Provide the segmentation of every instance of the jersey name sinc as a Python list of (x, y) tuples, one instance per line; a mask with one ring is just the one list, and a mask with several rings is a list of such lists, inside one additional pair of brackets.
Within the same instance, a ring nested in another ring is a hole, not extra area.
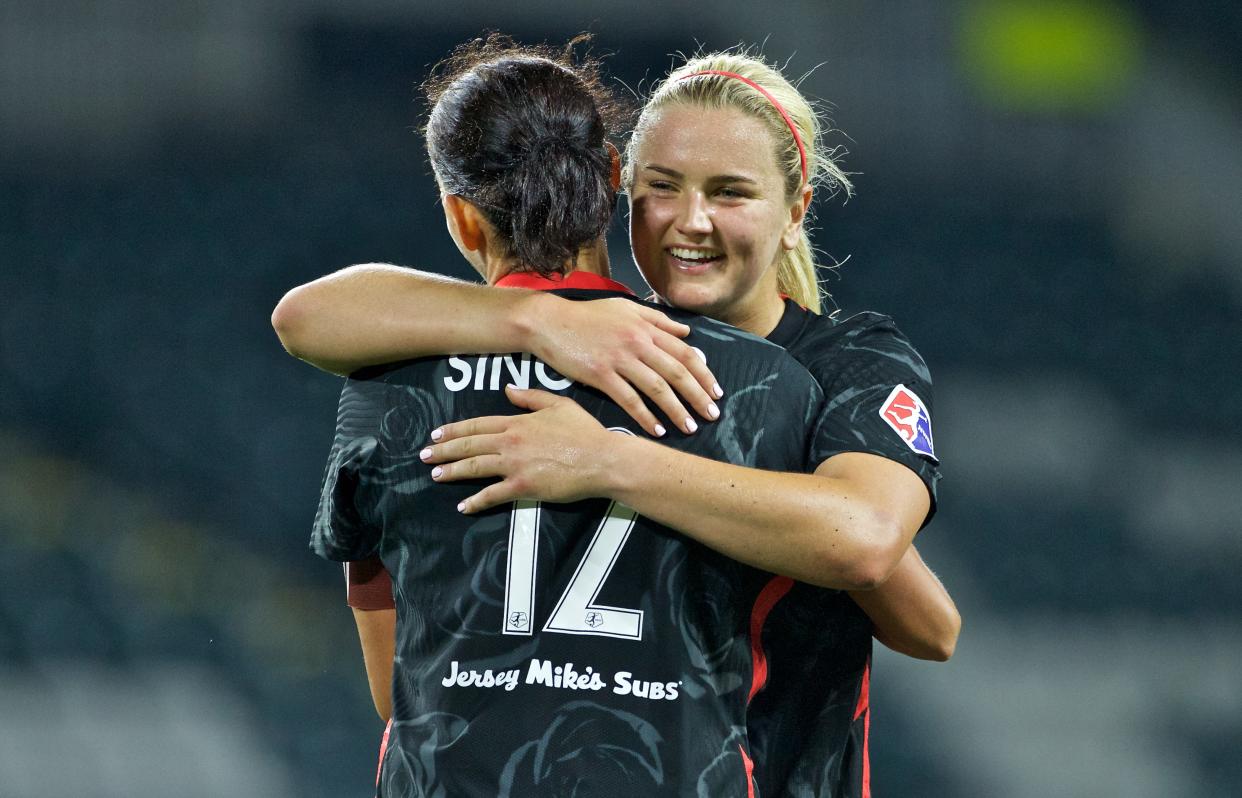
[(511, 383), (522, 389), (530, 388), (532, 373), (537, 383), (548, 390), (557, 391), (566, 389), (574, 383), (528, 353), (502, 355), (486, 355), (472, 358), (450, 357), (447, 364), (456, 374), (444, 377), (444, 385), (449, 391), (458, 392), (466, 389), (498, 391), (506, 384)]

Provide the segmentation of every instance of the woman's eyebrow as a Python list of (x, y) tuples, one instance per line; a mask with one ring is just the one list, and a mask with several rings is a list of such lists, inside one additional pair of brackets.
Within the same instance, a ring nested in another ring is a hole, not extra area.
[[(725, 174), (714, 175), (709, 178), (709, 182), (714, 183), (740, 183), (755, 184), (759, 183), (755, 179), (741, 175)], [(667, 167), (653, 164), (648, 164), (643, 167), (646, 170), (652, 171), (677, 179), (682, 179), (684, 176), (681, 172)]]
[(651, 164), (644, 165), (644, 170), (652, 171), (671, 177), (679, 179), (684, 176), (681, 172), (662, 166)]

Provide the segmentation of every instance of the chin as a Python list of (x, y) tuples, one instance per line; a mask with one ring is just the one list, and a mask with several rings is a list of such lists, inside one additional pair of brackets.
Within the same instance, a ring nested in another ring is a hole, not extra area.
[(682, 285), (670, 287), (667, 292), (661, 294), (669, 304), (675, 307), (703, 315), (713, 315), (713, 311), (717, 309), (721, 300), (716, 292), (704, 290), (700, 287)]

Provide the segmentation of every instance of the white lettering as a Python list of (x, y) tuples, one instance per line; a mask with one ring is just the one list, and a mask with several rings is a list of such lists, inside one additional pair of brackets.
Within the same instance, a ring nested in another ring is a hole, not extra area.
[[(527, 663), (524, 683), (557, 689), (594, 692), (607, 688), (607, 683), (592, 666), (585, 666), (580, 670), (571, 662), (555, 666), (552, 661), (533, 658)], [(522, 681), (521, 668), (502, 670), (478, 670), (464, 668), (458, 660), (452, 660), (448, 674), (440, 680), (444, 688), (476, 687), (486, 689), (503, 688), (506, 692), (515, 690)], [(653, 682), (634, 679), (629, 671), (620, 671), (613, 675), (613, 693), (649, 700), (677, 700), (680, 682)]]
[(450, 664), (450, 673), (440, 681), (443, 687), (462, 687), (473, 686), (487, 688), (502, 687), (507, 691), (511, 691), (517, 687), (520, 675), (520, 669), (514, 669), (502, 671), (495, 671), (488, 669), (481, 671), (460, 669), (459, 662), (454, 659)]
[[(572, 384), (572, 380), (563, 378), (559, 379), (550, 375), (549, 370), (545, 364), (537, 360), (535, 362), (535, 370), (536, 376), (541, 384), (550, 390), (554, 391), (567, 389)], [(553, 370), (550, 374), (557, 374)]]
[(505, 356), (504, 361), (509, 371), (510, 380), (516, 387), (527, 390), (530, 386), (531, 356), (529, 353), (522, 353), (519, 360), (520, 368), (515, 362), (512, 356)]
[(678, 689), (680, 682), (651, 682), (634, 679), (632, 673), (625, 671), (621, 671), (614, 674), (615, 685), (612, 691), (619, 695), (627, 695), (654, 700), (676, 700), (679, 694)]
[(471, 370), (468, 362), (458, 357), (450, 357), (448, 361), (449, 367), (459, 371), (461, 376), (457, 379), (447, 376), (444, 379), (444, 383), (447, 389), (454, 392), (462, 390), (469, 384), (471, 377)]
[(448, 365), (457, 374), (444, 377), (443, 382), (448, 390), (455, 392), (471, 387), (475, 390), (501, 390), (505, 384), (512, 384), (524, 389), (531, 387), (531, 367), (533, 362), (535, 376), (540, 386), (553, 391), (565, 390), (573, 384), (572, 380), (563, 377), (543, 363), (526, 352), (518, 356), (502, 355), (480, 356), (473, 362), (455, 356), (448, 359)]
[(537, 659), (531, 659), (525, 680), (527, 684), (539, 684), (550, 687), (554, 686), (553, 679), (552, 666), (550, 662)]
[(486, 374), (487, 356), (482, 356), (478, 358), (475, 369), (475, 373), (474, 390), (482, 390)]

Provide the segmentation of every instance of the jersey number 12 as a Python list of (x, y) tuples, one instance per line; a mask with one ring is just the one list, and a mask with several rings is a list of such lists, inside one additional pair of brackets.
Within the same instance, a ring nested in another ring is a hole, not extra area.
[[(638, 640), (642, 637), (643, 611), (599, 605), (596, 600), (636, 522), (637, 513), (625, 505), (611, 502), (582, 559), (544, 626), (544, 631), (568, 634), (593, 635)], [(507, 565), (503, 632), (507, 634), (532, 635), (539, 530), (541, 507), (538, 501), (522, 500), (515, 502), (511, 517)]]

